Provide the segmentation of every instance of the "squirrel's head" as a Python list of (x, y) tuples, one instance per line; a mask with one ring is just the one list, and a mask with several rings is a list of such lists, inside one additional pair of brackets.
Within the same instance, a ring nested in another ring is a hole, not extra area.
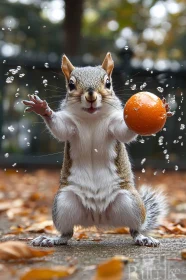
[(101, 66), (89, 67), (91, 66), (85, 67), (74, 67), (67, 57), (63, 54), (62, 63), (62, 70), (64, 74), (66, 79), (67, 93), (67, 105), (74, 107), (79, 107), (79, 109), (83, 110), (90, 114), (96, 113), (102, 109), (104, 105), (108, 104), (115, 95), (113, 90), (111, 77), (114, 66), (114, 62), (110, 53), (107, 54)]

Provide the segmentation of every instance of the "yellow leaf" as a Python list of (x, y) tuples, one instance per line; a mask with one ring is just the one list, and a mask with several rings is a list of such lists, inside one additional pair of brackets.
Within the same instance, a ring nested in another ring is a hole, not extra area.
[(182, 259), (186, 259), (186, 249), (184, 249), (181, 251), (181, 255)]
[(98, 265), (97, 269), (96, 274), (93, 280), (122, 280), (124, 276), (124, 258), (126, 261), (126, 257), (122, 256), (116, 256), (105, 262)]
[(21, 280), (44, 280), (57, 279), (62, 277), (66, 277), (74, 273), (76, 269), (76, 267), (68, 267), (60, 266), (56, 266), (52, 268), (42, 267), (44, 268), (35, 268), (31, 269), (23, 275), (22, 276), (20, 279)]
[(18, 241), (9, 241), (1, 243), (0, 248), (0, 259), (3, 260), (9, 260), (24, 259), (28, 259), (36, 257), (41, 257), (45, 256), (54, 252), (54, 250), (46, 250), (48, 251), (37, 250), (30, 247), (25, 243)]

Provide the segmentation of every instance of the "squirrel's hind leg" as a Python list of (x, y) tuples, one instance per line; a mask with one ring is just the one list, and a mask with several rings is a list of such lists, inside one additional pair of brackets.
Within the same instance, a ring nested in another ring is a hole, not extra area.
[(82, 206), (78, 198), (72, 191), (68, 191), (67, 186), (66, 189), (63, 189), (57, 193), (54, 200), (53, 207), (52, 216), (54, 224), (57, 230), (60, 232), (61, 236), (57, 237), (54, 237), (40, 236), (34, 239), (31, 243), (34, 246), (50, 247), (60, 245), (66, 245), (68, 241), (73, 235), (73, 229), (75, 225), (81, 225), (84, 218), (84, 214)]
[(142, 233), (144, 232), (144, 223), (146, 220), (147, 213), (146, 210), (144, 203), (140, 195), (137, 191), (136, 189), (132, 188), (129, 190), (121, 190), (113, 202), (110, 206), (108, 210), (109, 220), (112, 226), (117, 227), (119, 227), (126, 226), (130, 228), (130, 232), (132, 237), (133, 237), (135, 244), (139, 245), (144, 246), (154, 247), (159, 246), (160, 242), (157, 240), (151, 237), (144, 236)]

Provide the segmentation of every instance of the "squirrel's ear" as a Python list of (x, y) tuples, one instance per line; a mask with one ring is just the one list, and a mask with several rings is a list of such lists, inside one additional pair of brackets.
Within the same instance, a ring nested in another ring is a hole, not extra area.
[(63, 55), (62, 60), (62, 66), (61, 64), (62, 71), (67, 79), (68, 80), (72, 71), (76, 68), (74, 67), (66, 56), (67, 55)]
[(102, 64), (102, 68), (107, 72), (108, 76), (111, 76), (114, 66), (114, 62), (113, 60), (110, 52), (109, 51), (106, 55), (104, 60)]

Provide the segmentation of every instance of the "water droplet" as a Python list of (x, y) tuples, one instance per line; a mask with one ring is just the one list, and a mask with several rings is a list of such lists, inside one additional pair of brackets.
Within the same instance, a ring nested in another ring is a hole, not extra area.
[(125, 83), (125, 85), (129, 85), (129, 81), (128, 79)]
[(145, 169), (143, 167), (142, 172), (143, 173), (145, 173)]
[(43, 84), (47, 84), (48, 83), (47, 79), (44, 79), (43, 82)]
[(49, 68), (49, 64), (48, 63), (44, 63), (45, 68)]
[(6, 79), (6, 83), (12, 83), (14, 79), (14, 78), (15, 77), (11, 76)]
[(180, 118), (179, 116), (178, 121), (181, 121), (181, 117)]
[(32, 69), (35, 69), (35, 66), (33, 66)]
[(175, 165), (175, 171), (177, 171), (179, 169), (177, 165)]
[(9, 157), (9, 153), (5, 153), (4, 157), (5, 155), (5, 158), (7, 158)]
[(21, 78), (25, 76), (24, 72), (23, 74), (19, 74), (20, 79)]
[(19, 95), (21, 94), (17, 93), (16, 92), (15, 97), (19, 97)]
[(139, 142), (143, 144), (144, 142), (145, 144), (145, 140), (143, 139), (139, 139)]
[(131, 86), (131, 89), (134, 90), (136, 89), (136, 84), (135, 84)]
[(2, 137), (3, 141), (5, 139), (5, 135), (3, 135)]
[(93, 150), (97, 153), (99, 151), (96, 149)]
[(164, 170), (163, 168), (162, 173), (165, 173), (165, 169)]
[(14, 75), (17, 74), (18, 70), (16, 69), (11, 69), (8, 71)]
[(164, 136), (160, 136), (158, 140), (159, 144), (159, 145), (163, 145)]
[(127, 50), (130, 48), (127, 46), (124, 47), (126, 51)]
[(39, 93), (38, 89), (37, 91), (36, 89), (34, 93), (37, 95)]
[(16, 170), (17, 173), (20, 171)]
[(17, 70), (21, 70), (21, 66), (17, 66)]
[(166, 84), (166, 88), (167, 87), (170, 85)]
[(167, 152), (167, 150), (164, 150), (163, 153), (166, 154)]
[(157, 89), (159, 92), (163, 92), (165, 90), (163, 88), (159, 87), (157, 87)]
[(167, 153), (165, 156), (165, 159), (169, 160), (167, 159), (169, 159), (169, 155)]
[(15, 130), (13, 126), (12, 125), (8, 127), (8, 129), (11, 133), (12, 132)]
[(16, 163), (15, 163), (11, 166), (14, 167), (18, 164)]
[(181, 124), (180, 126), (180, 130), (184, 130), (185, 128), (185, 124)]
[(35, 139), (37, 139), (37, 136), (32, 137)]
[(6, 60), (3, 60), (3, 64), (6, 63)]
[(30, 26), (28, 26), (28, 29), (30, 29)]
[(30, 142), (27, 142), (27, 146), (29, 147), (30, 146)]
[(143, 158), (141, 161), (141, 165), (143, 165), (145, 163), (146, 159), (147, 158)]

